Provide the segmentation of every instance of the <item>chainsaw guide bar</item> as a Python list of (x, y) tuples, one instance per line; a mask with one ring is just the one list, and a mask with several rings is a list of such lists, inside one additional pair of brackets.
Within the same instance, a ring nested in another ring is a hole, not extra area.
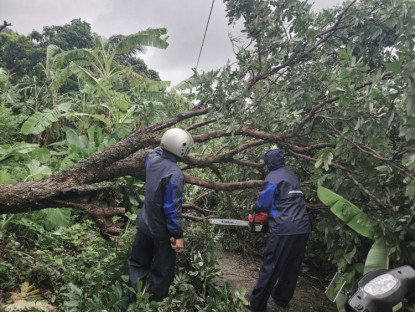
[(230, 226), (247, 227), (249, 224), (249, 222), (244, 220), (232, 219), (227, 219), (213, 218), (208, 220), (210, 224), (217, 225)]

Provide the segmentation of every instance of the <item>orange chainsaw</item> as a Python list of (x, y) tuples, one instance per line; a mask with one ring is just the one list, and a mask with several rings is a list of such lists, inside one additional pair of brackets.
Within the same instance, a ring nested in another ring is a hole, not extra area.
[(225, 226), (234, 227), (246, 227), (252, 232), (268, 232), (268, 213), (264, 212), (257, 212), (253, 211), (248, 217), (248, 220), (230, 219), (214, 218), (208, 219), (208, 222), (213, 225)]

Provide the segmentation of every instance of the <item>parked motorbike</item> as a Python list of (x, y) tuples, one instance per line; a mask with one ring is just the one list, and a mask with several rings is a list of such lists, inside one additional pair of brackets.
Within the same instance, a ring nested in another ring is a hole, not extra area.
[(401, 312), (405, 311), (406, 302), (415, 298), (415, 270), (411, 267), (406, 265), (397, 268), (388, 270), (384, 269), (376, 270), (368, 273), (355, 282), (351, 290), (344, 289), (346, 282), (341, 274), (337, 273), (332, 280), (326, 290), (326, 295), (331, 301), (335, 302), (340, 293), (344, 294), (347, 298), (344, 307), (346, 312)]

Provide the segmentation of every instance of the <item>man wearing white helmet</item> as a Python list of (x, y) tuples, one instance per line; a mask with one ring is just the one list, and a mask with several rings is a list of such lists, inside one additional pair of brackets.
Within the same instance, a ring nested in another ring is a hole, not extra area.
[[(146, 179), (145, 202), (141, 210), (138, 220), (138, 229), (129, 260), (129, 285), (136, 289), (137, 280), (142, 280), (144, 285), (147, 276), (151, 273), (151, 282), (148, 290), (151, 295), (152, 300), (161, 301), (167, 296), (169, 287), (174, 278), (175, 252), (179, 252), (183, 247), (182, 209), (184, 177), (177, 163), (181, 158), (185, 156), (188, 150), (194, 143), (192, 137), (187, 131), (177, 128), (166, 130), (162, 137), (160, 148), (148, 155), (145, 162), (146, 172)], [(130, 301), (134, 300), (134, 295), (130, 294)]]

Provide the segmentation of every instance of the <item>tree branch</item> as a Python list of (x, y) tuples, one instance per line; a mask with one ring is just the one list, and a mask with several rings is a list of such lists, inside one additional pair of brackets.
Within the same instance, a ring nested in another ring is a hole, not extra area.
[[(380, 205), (382, 207), (387, 208), (391, 208), (394, 206), (380, 200), (366, 188), (355, 178), (354, 177), (348, 169), (341, 165), (334, 162), (333, 162), (329, 165), (331, 166), (340, 169), (345, 172), (345, 173), (356, 186), (367, 195), (374, 201)], [(317, 162), (317, 159), (313, 158), (309, 156), (298, 153), (291, 150), (287, 151), (287, 152), (297, 157), (305, 159), (309, 161)], [(384, 214), (389, 214), (389, 211), (388, 211), (384, 209), (382, 210)]]
[(406, 175), (413, 180), (415, 179), (415, 173), (413, 173), (407, 168), (401, 166), (393, 161), (393, 159), (389, 159), (382, 156), (376, 151), (370, 147), (366, 145), (358, 143), (355, 142), (348, 138), (344, 135), (335, 127), (328, 120), (324, 119), (325, 121), (334, 132), (341, 137), (346, 141), (350, 143), (356, 148), (364, 154), (368, 155), (387, 164), (392, 166), (399, 171)]
[(92, 202), (84, 203), (74, 200), (54, 200), (51, 205), (56, 205), (61, 207), (65, 207), (74, 208), (81, 210), (89, 214), (98, 226), (100, 230), (101, 236), (105, 238), (118, 236), (121, 232), (121, 229), (114, 225), (108, 218), (113, 216), (120, 215), (124, 215), (125, 211), (125, 208), (119, 207), (104, 207), (100, 205), (98, 201), (94, 200)]
[(222, 182), (218, 182), (210, 181), (202, 179), (187, 175), (185, 175), (185, 182), (191, 184), (201, 186), (210, 189), (212, 189), (220, 191), (231, 191), (249, 188), (254, 188), (262, 186), (263, 180), (254, 180), (239, 182), (230, 182), (226, 183)]

